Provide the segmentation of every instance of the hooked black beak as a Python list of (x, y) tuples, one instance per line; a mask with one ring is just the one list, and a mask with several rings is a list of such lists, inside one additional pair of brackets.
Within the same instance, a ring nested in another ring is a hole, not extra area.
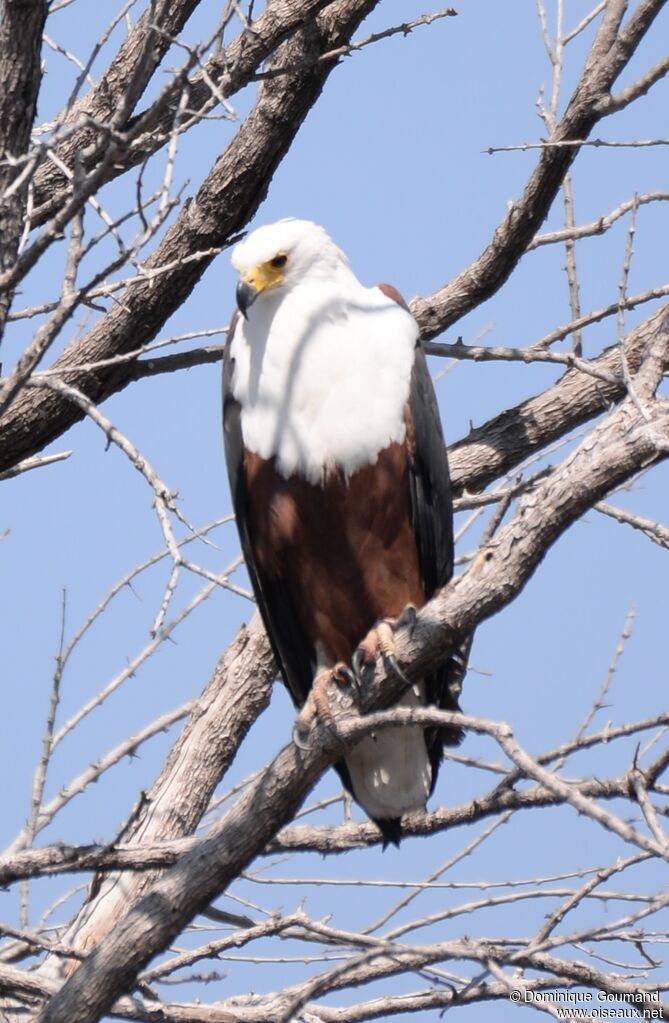
[(240, 279), (236, 289), (236, 302), (239, 309), (244, 318), (247, 318), (248, 310), (255, 300), (259, 293), (253, 285)]

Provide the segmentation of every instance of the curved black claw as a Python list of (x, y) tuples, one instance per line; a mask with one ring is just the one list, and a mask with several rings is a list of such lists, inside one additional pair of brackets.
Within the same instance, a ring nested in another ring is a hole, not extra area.
[(293, 741), (299, 750), (308, 751), (313, 747), (303, 739), (304, 733), (300, 733), (299, 725), (297, 723), (293, 726), (292, 735)]
[(395, 631), (401, 626), (407, 627), (409, 631), (409, 635), (412, 635), (418, 618), (418, 612), (416, 608), (413, 604), (409, 604), (404, 608), (399, 617), (394, 624), (393, 631)]
[(400, 667), (398, 661), (393, 653), (385, 653), (383, 656), (384, 662), (393, 672), (398, 678), (408, 686), (412, 684), (411, 682)]
[(337, 672), (337, 677), (345, 681), (355, 692), (358, 697), (361, 695), (361, 688), (360, 681), (353, 666), (353, 670), (346, 665), (338, 667)]
[(359, 646), (353, 653), (351, 662), (353, 675), (355, 679), (355, 685), (357, 693), (360, 695), (362, 691), (363, 681), (363, 675), (369, 666), (363, 661), (363, 654), (361, 649)]
[[(292, 739), (297, 748), (303, 751), (309, 751), (313, 749), (312, 744), (307, 741), (308, 733), (300, 729), (299, 723), (296, 721), (292, 731)], [(345, 745), (341, 739), (338, 729), (333, 721), (322, 720), (322, 723), (330, 734), (344, 747)]]
[(350, 685), (355, 685), (356, 681), (353, 671), (344, 664), (339, 664), (335, 670), (335, 676), (337, 681), (343, 681)]

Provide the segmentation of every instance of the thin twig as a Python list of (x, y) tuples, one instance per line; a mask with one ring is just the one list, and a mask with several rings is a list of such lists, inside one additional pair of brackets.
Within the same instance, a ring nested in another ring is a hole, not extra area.
[(68, 458), (72, 455), (72, 450), (65, 451), (44, 456), (36, 456), (26, 459), (10, 469), (4, 471), (0, 473), (0, 481), (10, 479), (26, 472), (62, 461)]

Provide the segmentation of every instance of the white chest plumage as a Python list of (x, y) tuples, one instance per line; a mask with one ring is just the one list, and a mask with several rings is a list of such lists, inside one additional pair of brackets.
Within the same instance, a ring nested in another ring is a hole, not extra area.
[(297, 473), (317, 484), (329, 468), (339, 466), (348, 477), (363, 465), (375, 463), (378, 453), (391, 443), (405, 440), (404, 408), (408, 397), (418, 327), (409, 313), (377, 288), (365, 289), (349, 271), (333, 282), (307, 282), (285, 294), (265, 295), (252, 306), (248, 321), (239, 317), (230, 347), (235, 364), (231, 390), (241, 406), (241, 422), (244, 445), (264, 458), (275, 456), (278, 470), (286, 477)]

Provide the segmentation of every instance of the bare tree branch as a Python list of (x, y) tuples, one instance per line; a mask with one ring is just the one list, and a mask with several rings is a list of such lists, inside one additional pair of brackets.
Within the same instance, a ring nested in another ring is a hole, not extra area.
[[(113, 123), (121, 111), (120, 122), (124, 123), (130, 116), (166, 51), (199, 4), (201, 0), (152, 0), (130, 32), (109, 66), (83, 99), (76, 101), (76, 92), (84, 76), (79, 78), (73, 95), (64, 110), (64, 116), (58, 125), (58, 132), (66, 137), (56, 149), (57, 160), (74, 171), (75, 156), (84, 151), (83, 166), (90, 170), (101, 154), (96, 142), (95, 122)], [(35, 178), (36, 215), (33, 221), (36, 227), (55, 212), (56, 203), (46, 206), (45, 193), (59, 195), (58, 205), (62, 205), (68, 185), (56, 162), (46, 161), (40, 166)], [(91, 59), (97, 54), (94, 49)]]
[[(187, 205), (147, 263), (148, 269), (172, 262), (174, 270), (149, 283), (134, 285), (114, 308), (101, 318), (86, 338), (70, 347), (57, 361), (54, 368), (65, 371), (72, 362), (92, 362), (133, 349), (152, 340), (170, 314), (181, 305), (211, 261), (211, 256), (193, 264), (183, 262), (189, 252), (224, 247), (252, 216), (264, 196), (273, 175), (312, 105), (315, 103), (334, 64), (311, 66), (276, 84), (270, 80), (262, 83), (255, 106), (191, 203)], [(0, 470), (33, 453), (81, 417), (82, 412), (56, 394), (48, 397), (22, 393), (8, 410), (0, 430)], [(277, 60), (290, 61), (346, 41), (377, 0), (338, 0), (314, 23), (304, 28), (277, 53)], [(67, 381), (97, 403), (117, 388), (127, 369), (119, 366)]]
[[(597, 379), (576, 369), (567, 371), (557, 384), (542, 393), (503, 413), (483, 426), (472, 429), (467, 437), (453, 445), (449, 452), (451, 474), (457, 490), (462, 486), (460, 476), (465, 465), (468, 478), (476, 478), (475, 489), (484, 486), (516, 465), (530, 453), (547, 445), (590, 418), (604, 411), (625, 395), (618, 345), (614, 345), (592, 362), (603, 373), (618, 375), (618, 384), (608, 383), (603, 379)], [(638, 367), (642, 353), (653, 333), (669, 329), (669, 307), (664, 307), (631, 333), (626, 342), (627, 359), (630, 367)]]
[[(303, 25), (328, 6), (334, 0), (275, 0), (248, 29), (244, 29), (233, 42), (216, 50), (207, 60), (201, 71), (188, 80), (183, 73), (176, 76), (167, 90), (147, 109), (128, 121), (126, 128), (131, 131), (140, 123), (141, 130), (114, 164), (106, 169), (104, 180), (108, 181), (140, 164), (166, 143), (183, 88), (187, 91), (191, 126), (212, 106), (211, 81), (222, 99), (233, 95), (250, 82), (257, 68)], [(96, 126), (112, 117), (119, 97), (123, 95), (122, 85), (131, 74), (141, 72), (136, 58), (152, 39), (154, 61), (160, 55), (197, 4), (190, 0), (183, 0), (178, 6), (168, 2), (161, 2), (161, 32), (153, 33), (151, 17), (142, 18), (111, 65), (93, 96), (85, 98), (71, 113), (64, 127), (75, 130), (58, 148), (58, 157), (69, 167), (83, 140), (89, 140), (89, 147), (84, 157), (84, 166), (90, 172), (100, 160), (100, 147), (90, 143), (96, 136)], [(62, 176), (44, 164), (36, 176), (34, 224), (44, 223), (63, 203), (67, 195)], [(82, 129), (76, 126), (84, 114), (90, 123)]]
[(606, 502), (597, 502), (596, 509), (601, 512), (644, 533), (647, 537), (660, 546), (669, 549), (669, 528), (645, 517), (632, 514), (620, 508), (615, 507)]
[[(17, 176), (16, 163), (28, 150), (41, 80), (40, 54), (43, 30), (48, 10), (48, 0), (24, 1), (4, 0), (0, 6), (0, 275), (10, 271), (15, 264), (22, 227), (22, 190), (18, 189), (8, 198), (6, 192)], [(11, 299), (11, 293), (0, 294), (0, 336), (2, 336)]]
[[(252, 723), (268, 702), (274, 666), (265, 635), (257, 619), (247, 628), (243, 627), (222, 658), (171, 752), (158, 778), (126, 826), (123, 837), (125, 842), (143, 844), (178, 839), (193, 832), (204, 814), (212, 794)], [(134, 877), (115, 875), (99, 878), (80, 914), (68, 930), (71, 942), (81, 949), (96, 943), (125, 911), (128, 905), (146, 891), (154, 877), (152, 872)], [(162, 866), (165, 862), (158, 858), (153, 865)]]
[(635, 205), (640, 206), (656, 202), (669, 201), (669, 192), (663, 191), (657, 191), (640, 195), (631, 200), (622, 203), (609, 213), (588, 224), (571, 228), (565, 228), (536, 236), (532, 243), (528, 246), (527, 251), (532, 251), (542, 246), (562, 242), (568, 239), (575, 240), (604, 234), (619, 219), (632, 210)]
[(529, 179), (521, 198), (512, 204), (496, 230), (490, 244), (473, 264), (429, 298), (415, 300), (414, 311), (420, 321), (423, 339), (431, 339), (496, 292), (506, 281), (542, 223), (564, 178), (578, 151), (575, 141), (586, 139), (601, 116), (597, 105), (607, 95), (629, 59), (631, 48), (636, 48), (664, 5), (663, 0), (643, 0), (629, 19), (620, 35), (616, 34), (627, 4), (618, 0), (607, 5), (606, 13), (588, 55), (583, 72), (564, 114), (550, 139), (550, 143), (570, 143), (565, 146), (558, 145), (542, 150), (536, 167)]
[[(125, 842), (106, 845), (76, 846), (60, 844), (37, 849), (11, 851), (0, 859), (0, 885), (8, 885), (18, 880), (54, 873), (117, 869), (144, 872), (171, 865), (197, 845), (198, 839), (182, 838), (151, 841), (145, 835), (139, 843)], [(406, 822), (407, 834), (426, 836), (514, 811), (555, 806), (564, 799), (542, 785), (517, 791), (512, 787), (520, 776), (501, 769), (504, 776), (503, 785), (497, 785), (486, 794), (477, 797), (475, 808), (469, 802), (431, 812), (413, 814)], [(382, 840), (379, 831), (372, 822), (323, 827), (297, 824), (283, 828), (267, 845), (264, 854), (271, 855), (280, 852), (317, 852), (324, 855), (377, 844)], [(544, 765), (563, 762), (570, 754), (669, 724), (669, 713), (613, 728), (609, 726), (598, 733), (582, 737), (537, 757), (537, 763)], [(629, 793), (631, 782), (629, 775), (606, 779), (600, 778), (579, 783), (579, 790), (586, 796), (603, 800), (621, 799)], [(161, 791), (157, 784), (150, 795), (155, 799)], [(191, 769), (188, 761), (182, 771), (185, 778)], [(653, 768), (655, 776), (660, 772), (661, 764)], [(201, 704), (195, 712), (202, 713)], [(169, 825), (162, 830), (170, 832)]]

